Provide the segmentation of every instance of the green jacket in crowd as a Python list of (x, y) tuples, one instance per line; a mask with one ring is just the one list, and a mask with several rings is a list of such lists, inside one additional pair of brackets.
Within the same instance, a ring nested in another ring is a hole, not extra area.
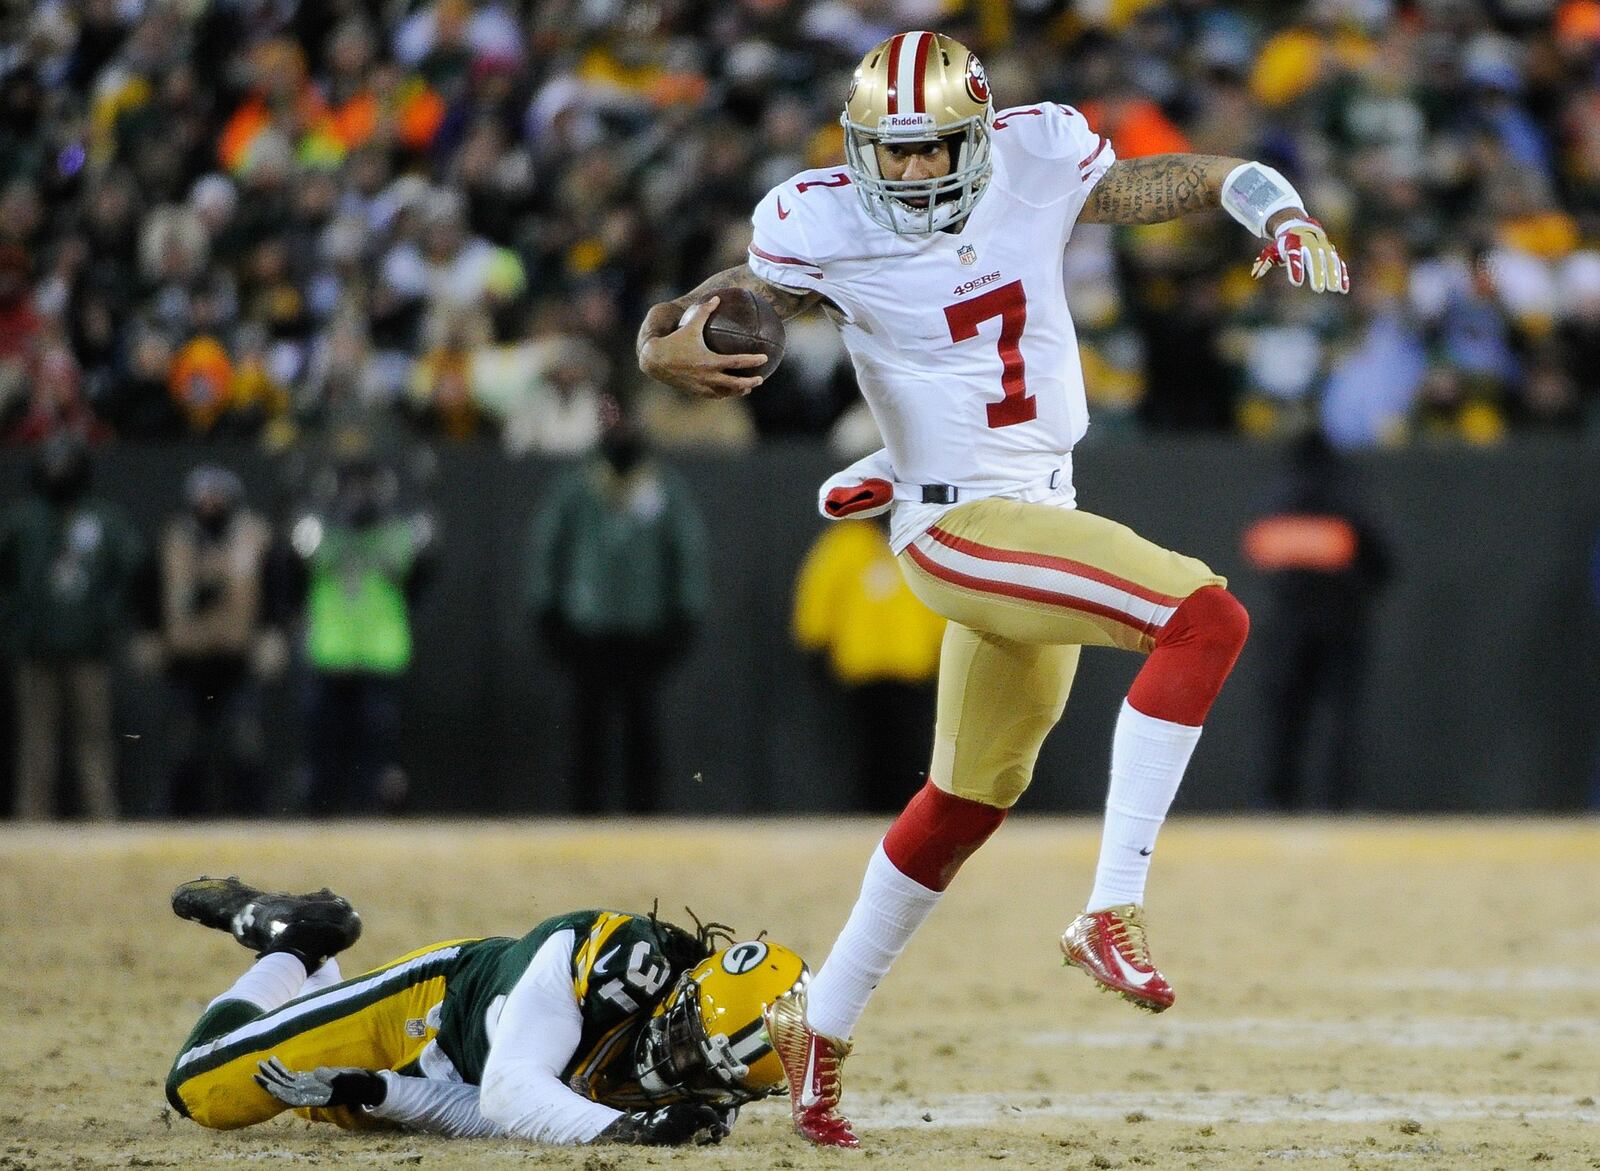
[(309, 663), (320, 672), (402, 675), (411, 662), (412, 644), (407, 588), (425, 541), (412, 519), (400, 517), (365, 526), (330, 523), (302, 553), (308, 573), (306, 644)]
[(552, 487), (534, 516), (527, 594), (528, 612), (544, 621), (557, 620), (569, 634), (582, 638), (657, 638), (696, 626), (706, 614), (708, 596), (705, 525), (686, 484), (676, 474), (649, 461), (620, 476), (601, 460), (565, 473)]
[(0, 627), (9, 650), (29, 660), (49, 662), (105, 658), (113, 652), (124, 621), (132, 582), (144, 556), (141, 539), (123, 513), (112, 505), (87, 497), (70, 506), (57, 506), (32, 497), (11, 506), (0, 517)]

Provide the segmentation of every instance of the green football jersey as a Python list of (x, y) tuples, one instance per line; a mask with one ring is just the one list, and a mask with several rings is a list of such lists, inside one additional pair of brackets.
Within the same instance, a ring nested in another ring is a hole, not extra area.
[(465, 942), (449, 969), (436, 1043), (468, 1084), (480, 1084), (491, 1043), (490, 1036), (508, 994), (522, 977), (542, 946), (553, 936), (570, 928), (575, 936), (570, 964), (574, 995), (583, 1020), (581, 1040), (562, 1077), (575, 1092), (622, 1109), (671, 1099), (645, 1093), (638, 1085), (631, 1056), (639, 1032), (680, 974), (700, 959), (704, 951), (691, 935), (666, 923), (617, 911), (592, 910), (575, 912), (545, 920), (520, 939), (498, 937)]

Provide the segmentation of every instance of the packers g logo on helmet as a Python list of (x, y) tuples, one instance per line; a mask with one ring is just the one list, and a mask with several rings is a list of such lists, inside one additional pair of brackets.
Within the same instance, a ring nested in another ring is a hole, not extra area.
[[(993, 109), (986, 73), (979, 59), (961, 43), (937, 33), (920, 31), (898, 34), (872, 48), (857, 67), (840, 121), (845, 129), (847, 167), (869, 217), (900, 235), (928, 234), (955, 223), (969, 213), (992, 174), (989, 133)], [(924, 142), (936, 139), (949, 143), (952, 169), (942, 178), (922, 180), (888, 180), (882, 176), (875, 147), (883, 142)]]
[(770, 949), (766, 943), (758, 940), (735, 945), (722, 952), (722, 970), (732, 975), (739, 975), (750, 971), (757, 967), (768, 954)]
[(782, 1067), (766, 1033), (763, 1011), (773, 1002), (806, 986), (810, 972), (799, 955), (779, 944), (754, 939), (720, 949), (681, 975), (668, 996), (657, 1006), (641, 1037), (643, 1075), (640, 1082), (648, 1092), (666, 1093), (679, 1088), (711, 1101), (737, 1104), (780, 1092), (786, 1085)]

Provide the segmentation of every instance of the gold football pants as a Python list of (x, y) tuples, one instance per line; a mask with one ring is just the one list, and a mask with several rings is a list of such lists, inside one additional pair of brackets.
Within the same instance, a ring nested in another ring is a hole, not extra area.
[(991, 497), (954, 507), (898, 557), (909, 587), (925, 604), (948, 620), (941, 653), (936, 732), (929, 779), (954, 795), (1005, 809), (1012, 806), (1028, 786), (1041, 744), (1064, 710), (1082, 645), (1111, 646), (1147, 653), (1182, 600), (1201, 587), (1227, 585), (1201, 561), (1161, 548), (1120, 524), (1078, 510)]
[[(267, 1013), (242, 1000), (221, 1000), (207, 1009), (185, 1043), (167, 1078), (167, 1098), (179, 1112), (208, 1128), (231, 1129), (263, 1122), (288, 1108), (252, 1081), (259, 1062), (275, 1054), (291, 1070), (301, 1071), (323, 1066), (399, 1071), (412, 1064), (436, 1034), (439, 1022), (429, 1014), (444, 1000), (447, 969), (460, 950), (454, 942), (422, 948), (373, 971), (295, 999)], [(351, 1128), (379, 1126), (359, 1110), (310, 1108), (295, 1111), (305, 1117)]]

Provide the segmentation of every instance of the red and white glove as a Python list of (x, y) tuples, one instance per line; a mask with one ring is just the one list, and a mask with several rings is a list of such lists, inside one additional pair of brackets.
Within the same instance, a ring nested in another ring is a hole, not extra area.
[(1309, 281), (1312, 291), (1348, 294), (1350, 286), (1349, 270), (1320, 224), (1310, 219), (1297, 218), (1288, 220), (1277, 229), (1274, 242), (1261, 251), (1252, 269), (1252, 277), (1260, 278), (1280, 264), (1285, 267), (1291, 284), (1298, 288)]
[(819, 513), (827, 519), (836, 520), (850, 517), (865, 518), (879, 515), (888, 510), (894, 499), (894, 471), (885, 449), (879, 449), (832, 476), (821, 486), (818, 496)]
[(880, 513), (893, 502), (893, 486), (887, 479), (869, 478), (857, 484), (833, 488), (826, 495), (823, 506), (827, 515), (836, 519), (844, 518), (871, 510), (871, 516)]

